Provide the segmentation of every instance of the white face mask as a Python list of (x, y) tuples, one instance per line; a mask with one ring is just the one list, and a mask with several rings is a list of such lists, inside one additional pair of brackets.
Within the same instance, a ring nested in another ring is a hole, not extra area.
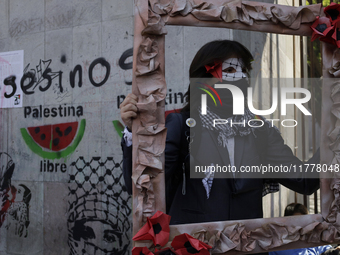
[(228, 81), (235, 81), (239, 80), (243, 78), (247, 78), (247, 76), (245, 72), (243, 72), (243, 68), (244, 66), (243, 62), (241, 58), (229, 58), (222, 63), (222, 79)]

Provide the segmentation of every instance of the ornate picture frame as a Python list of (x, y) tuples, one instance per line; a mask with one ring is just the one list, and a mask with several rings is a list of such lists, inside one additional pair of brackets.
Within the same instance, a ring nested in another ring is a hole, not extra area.
[[(217, 0), (135, 0), (135, 18), (133, 76), (132, 92), (139, 97), (138, 108), (140, 113), (133, 123), (133, 225), (133, 236), (157, 210), (165, 212), (164, 153), (166, 133), (164, 113), (164, 101), (166, 94), (164, 44), (166, 33), (166, 26), (171, 25), (218, 27), (292, 35), (312, 35), (311, 26), (318, 16), (325, 16), (321, 4), (296, 7), (249, 1)], [(307, 215), (284, 218), (273, 218), (177, 225), (171, 225), (169, 245), (176, 235), (186, 233), (213, 246), (215, 253), (256, 253), (274, 250), (307, 247), (340, 242), (340, 213), (340, 174), (335, 172), (320, 173), (321, 187), (321, 214)], [(339, 132), (340, 128), (338, 119), (340, 119), (338, 96), (340, 84), (336, 78), (340, 60), (337, 47), (331, 44), (322, 43), (323, 68), (321, 149), (321, 164), (340, 164), (339, 152), (340, 146)], [(135, 246), (145, 246), (148, 242), (135, 242)]]

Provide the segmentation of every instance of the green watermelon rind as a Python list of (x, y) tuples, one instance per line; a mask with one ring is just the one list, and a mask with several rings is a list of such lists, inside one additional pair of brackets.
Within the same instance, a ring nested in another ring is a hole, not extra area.
[(73, 143), (63, 150), (62, 151), (52, 152), (44, 151), (33, 139), (28, 132), (26, 128), (21, 128), (20, 130), (23, 138), (27, 146), (36, 154), (46, 159), (58, 159), (63, 158), (74, 152), (77, 147), (81, 141), (83, 137), (85, 131), (86, 121), (85, 119), (82, 119), (79, 126), (78, 131), (75, 138), (74, 137)]
[(112, 120), (115, 129), (118, 134), (120, 138), (122, 138), (124, 129), (124, 127), (120, 122), (119, 120), (114, 120), (113, 122)]

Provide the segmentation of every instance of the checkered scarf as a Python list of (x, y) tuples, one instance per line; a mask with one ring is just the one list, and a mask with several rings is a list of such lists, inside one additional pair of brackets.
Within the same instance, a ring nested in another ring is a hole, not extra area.
[[(253, 127), (248, 126), (248, 121), (255, 119), (255, 115), (246, 107), (244, 115), (234, 115), (227, 120), (232, 121), (233, 125), (217, 125), (213, 126), (213, 119), (221, 119), (218, 115), (213, 112), (207, 107), (207, 115), (202, 115), (199, 109), (199, 116), (201, 120), (203, 128), (213, 131), (219, 131), (218, 140), (218, 145), (227, 148), (227, 140), (237, 135), (242, 136), (246, 136), (252, 133), (256, 137), (254, 131), (256, 127), (262, 125), (257, 121), (253, 121), (251, 124)], [(279, 184), (276, 182), (268, 181), (264, 183), (263, 189), (262, 196), (279, 191)], [(202, 182), (207, 194), (207, 198), (209, 198), (210, 192), (213, 182), (214, 172), (207, 172), (205, 177)], [(269, 121), (265, 120), (265, 122), (270, 123)], [(275, 126), (273, 127), (279, 132)], [(236, 124), (237, 123), (242, 123), (240, 124)]]

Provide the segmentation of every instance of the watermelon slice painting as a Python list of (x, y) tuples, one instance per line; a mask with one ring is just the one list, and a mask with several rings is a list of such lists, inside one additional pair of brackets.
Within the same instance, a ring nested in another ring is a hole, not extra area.
[(83, 119), (79, 122), (73, 122), (50, 125), (31, 127), (25, 128), (21, 128), (21, 133), (24, 140), (28, 147), (35, 153), (44, 158), (49, 159), (56, 159), (63, 158), (74, 152), (77, 147), (82, 139), (84, 134), (86, 123), (85, 119)]
[(120, 138), (122, 138), (124, 129), (124, 127), (119, 120), (114, 120), (113, 123), (114, 127)]

